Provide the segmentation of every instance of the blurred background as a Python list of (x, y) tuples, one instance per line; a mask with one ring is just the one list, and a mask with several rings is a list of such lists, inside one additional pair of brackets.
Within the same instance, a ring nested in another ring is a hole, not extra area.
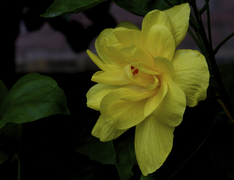
[[(86, 49), (90, 49), (93, 53), (95, 50), (94, 44), (97, 36), (104, 28), (113, 28), (118, 23), (122, 21), (129, 21), (140, 27), (143, 17), (138, 16), (128, 12), (114, 4), (104, 3), (98, 7), (94, 8), (95, 10), (86, 11), (78, 14), (68, 15), (62, 18), (51, 18), (47, 19), (38, 17), (39, 13), (44, 13), (47, 7), (45, 6), (38, 10), (38, 5), (34, 1), (34, 7), (31, 2), (22, 9), (23, 16), (19, 24), (19, 32), (15, 40), (15, 71), (18, 73), (37, 72), (46, 73), (77, 73), (87, 71), (94, 71), (98, 69), (86, 54)], [(226, 0), (221, 1), (217, 0), (210, 1), (211, 23), (213, 42), (214, 48), (227, 36), (234, 31), (234, 1)], [(223, 63), (234, 62), (234, 38), (232, 38), (221, 48), (216, 56), (218, 63)], [(198, 49), (189, 34), (187, 34), (186, 38), (178, 48), (179, 49)], [(204, 5), (204, 0), (198, 0), (198, 7), (200, 8)], [(206, 28), (206, 11), (203, 15), (204, 21), (204, 25)], [(103, 14), (98, 10), (101, 6), (104, 9)], [(56, 21), (63, 24), (61, 27), (56, 25)], [(93, 13), (95, 17), (99, 17), (95, 19), (92, 15)], [(50, 5), (48, 1), (46, 5)]]

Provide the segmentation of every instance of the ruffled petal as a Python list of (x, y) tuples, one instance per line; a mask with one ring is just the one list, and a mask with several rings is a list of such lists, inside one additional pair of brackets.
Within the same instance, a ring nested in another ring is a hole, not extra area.
[(174, 35), (176, 47), (182, 42), (185, 37), (186, 36), (189, 25), (190, 8), (188, 3), (186, 3), (179, 5), (175, 6), (172, 8), (166, 10), (163, 12), (167, 13), (170, 18), (174, 31)]
[(162, 11), (156, 10), (150, 11), (152, 12), (147, 13), (143, 20), (142, 25), (142, 30), (141, 43), (141, 47), (147, 50), (148, 46), (147, 39), (148, 41), (148, 35), (151, 29), (154, 25), (161, 25), (165, 27), (169, 31), (172, 36), (174, 36), (174, 31), (172, 25), (171, 20), (167, 14), (168, 13), (166, 13)]
[(125, 47), (121, 49), (120, 50), (119, 52), (122, 57), (127, 61), (131, 63), (132, 62), (140, 62), (148, 64), (150, 66), (155, 67), (154, 61), (152, 56), (138, 47), (133, 44), (132, 44), (129, 46)]
[(171, 151), (173, 143), (173, 135), (174, 129), (175, 128), (166, 126), (159, 121), (152, 115), (150, 115), (142, 122), (136, 126), (135, 137), (135, 150), (137, 161), (143, 175), (146, 176), (150, 173), (154, 172), (162, 166)]
[(148, 99), (144, 99), (136, 102), (137, 101), (125, 101), (120, 99), (124, 93), (124, 88), (120, 88), (113, 91), (112, 91), (105, 96), (101, 102), (100, 110), (101, 114), (105, 119), (105, 120), (116, 128), (119, 129), (127, 129), (136, 125), (140, 123), (145, 118), (144, 113), (144, 107), (147, 100)]
[(167, 83), (163, 80), (162, 82), (161, 80), (161, 85), (158, 89), (157, 93), (153, 96), (149, 98), (145, 106), (144, 110), (144, 114), (145, 116), (149, 116), (159, 105), (162, 101), (166, 94), (168, 90), (168, 88)]
[(209, 83), (209, 76), (210, 76), (207, 63), (206, 62), (205, 58), (199, 51), (193, 50), (177, 50), (175, 54), (174, 58), (172, 62), (174, 66), (175, 70), (174, 82), (183, 90), (186, 96), (186, 105), (190, 107), (193, 107), (197, 105), (199, 101), (206, 99), (207, 95), (207, 90)]
[[(137, 63), (131, 63), (132, 66), (136, 67), (140, 70), (147, 74), (156, 75), (161, 75), (161, 73), (157, 71), (159, 70), (155, 67), (153, 67), (148, 64), (140, 62), (135, 62)], [(155, 62), (154, 65), (155, 66)]]
[(153, 113), (156, 119), (167, 126), (174, 127), (178, 126), (182, 121), (184, 112), (186, 107), (186, 100), (185, 95), (182, 89), (180, 89), (177, 85), (170, 77), (166, 76), (163, 79), (167, 82), (168, 88), (168, 89), (167, 93), (160, 104), (159, 104), (157, 108)]
[(134, 24), (130, 22), (126, 21), (123, 21), (119, 23), (116, 27), (116, 28), (119, 27), (123, 27), (128, 29), (132, 29), (139, 30), (140, 31), (139, 27), (138, 27)]
[(110, 68), (104, 64), (102, 60), (96, 55), (91, 52), (92, 51), (87, 50), (87, 53), (90, 58), (101, 70), (106, 71), (110, 70)]
[(98, 120), (95, 125), (91, 133), (94, 136), (100, 139), (100, 141), (104, 142), (112, 140), (117, 138), (126, 131), (129, 129), (123, 129), (121, 130), (117, 129), (105, 121), (105, 120), (102, 115), (100, 115)]
[(103, 48), (108, 45), (109, 45), (108, 43), (118, 42), (118, 40), (116, 38), (114, 32), (113, 34), (113, 29), (106, 29), (102, 31), (99, 35), (95, 42), (95, 48), (99, 57), (100, 57), (105, 64), (114, 64), (111, 59), (110, 60), (108, 56), (107, 56), (105, 51), (108, 51), (108, 49)]
[(148, 35), (148, 42), (147, 47), (149, 52), (153, 57), (155, 56), (159, 56), (172, 60), (175, 50), (175, 42), (173, 37), (170, 31), (165, 26), (161, 25), (155, 25), (151, 27), (151, 28)]
[(144, 99), (149, 98), (157, 93), (157, 90), (149, 90), (146, 88), (140, 86), (134, 85), (127, 85), (129, 86), (124, 86), (119, 90), (123, 90), (122, 91), (120, 98), (120, 99), (126, 101), (139, 101)]
[(173, 78), (174, 76), (174, 67), (172, 62), (166, 58), (162, 57), (154, 57), (154, 61), (156, 66), (156, 71), (163, 74), (167, 75)]
[(131, 84), (131, 82), (128, 77), (127, 77), (125, 72), (123, 68), (122, 70), (108, 71), (107, 72), (99, 71), (97, 72), (93, 75), (91, 80), (98, 83), (112, 85), (126, 85)]
[(87, 105), (88, 107), (99, 111), (100, 109), (100, 105), (101, 101), (105, 95), (106, 95), (113, 90), (119, 88), (120, 86), (109, 85), (101, 84), (97, 84), (93, 86), (89, 89), (89, 90), (86, 95), (87, 99)]
[(155, 79), (154, 79), (153, 75), (151, 75), (147, 74), (142, 71), (138, 70), (138, 73), (134, 75), (133, 73), (134, 69), (132, 71), (132, 67), (136, 69), (136, 67), (131, 66), (135, 63), (131, 63), (133, 64), (126, 65), (124, 68), (126, 75), (131, 83), (131, 84), (140, 85), (138, 86), (148, 87), (148, 84), (153, 84), (155, 83)]
[(123, 27), (119, 27), (115, 29), (114, 28), (113, 32), (118, 40), (120, 44), (124, 45), (125, 47), (130, 45), (133, 44), (134, 44), (134, 45), (139, 47), (140, 43), (141, 32), (138, 30), (132, 29), (128, 29)]

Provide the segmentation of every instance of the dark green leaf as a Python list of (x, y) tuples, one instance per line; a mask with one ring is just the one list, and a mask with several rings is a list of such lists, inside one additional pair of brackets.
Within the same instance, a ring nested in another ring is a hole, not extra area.
[(36, 74), (38, 73), (32, 73), (26, 75), (16, 82), (7, 95), (2, 105), (0, 112), (0, 130), (7, 122), (11, 122), (19, 124), (34, 121), (39, 119), (45, 117), (56, 114), (69, 114), (69, 112), (66, 101), (66, 98), (62, 89), (59, 88), (56, 82), (51, 78), (47, 76)]
[[(145, 1), (139, 0), (127, 0), (129, 1), (123, 0), (114, 0), (115, 3), (122, 8), (128, 11), (141, 16), (145, 16), (148, 12), (153, 10), (155, 9), (164, 10), (170, 8), (171, 8), (171, 6), (167, 4), (164, 0), (143, 0)], [(167, 0), (173, 5), (178, 5), (186, 2), (186, 0)]]
[(8, 90), (5, 85), (2, 81), (1, 79), (0, 81), (0, 108), (1, 110), (1, 106), (5, 98), (8, 91)]
[(133, 174), (132, 169), (134, 164), (138, 164), (137, 163), (135, 155), (134, 142), (134, 138), (135, 134), (134, 133), (134, 129), (131, 129), (129, 130), (115, 140), (113, 142), (115, 151), (116, 161), (116, 166), (121, 180), (128, 180)]
[(87, 155), (92, 160), (94, 160), (102, 163), (103, 164), (115, 164), (114, 153), (114, 151), (112, 141), (104, 142), (102, 142), (98, 139), (92, 136), (90, 136), (89, 138), (88, 136), (89, 142), (82, 146), (77, 149), (76, 152)]
[(166, 160), (162, 166), (155, 172), (146, 176), (146, 177), (142, 175), (141, 180), (151, 180), (155, 179), (160, 180), (167, 180), (173, 177), (185, 164), (198, 150), (203, 143), (204, 143), (211, 131), (212, 126), (213, 126), (216, 115), (214, 107), (211, 101), (207, 99), (198, 103), (198, 105), (193, 108), (187, 107), (184, 116), (182, 123), (175, 129), (173, 147), (171, 152)]
[(65, 14), (72, 14), (79, 13), (83, 11), (91, 8), (107, 0), (64, 0), (66, 1), (60, 0), (55, 0), (51, 6), (49, 7), (45, 13), (40, 16), (43, 17), (47, 18), (59, 16)]

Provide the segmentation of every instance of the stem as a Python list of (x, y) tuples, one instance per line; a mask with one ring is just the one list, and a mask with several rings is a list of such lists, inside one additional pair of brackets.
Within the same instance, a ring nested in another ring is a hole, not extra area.
[(214, 53), (215, 55), (217, 53), (221, 46), (233, 36), (234, 36), (234, 32), (232, 33), (227, 37), (215, 48)]
[(212, 49), (213, 49), (212, 44), (211, 32), (210, 19), (210, 15), (209, 4), (209, 0), (205, 0), (205, 4), (207, 11), (207, 23), (208, 29), (209, 43)]
[(221, 99), (217, 99), (217, 100), (225, 112), (228, 118), (234, 123), (234, 119), (232, 117), (230, 113), (224, 104)]
[(202, 45), (201, 44), (197, 39), (189, 27), (188, 31), (191, 36), (199, 48), (202, 52), (204, 54)]
[(202, 9), (199, 10), (199, 14), (203, 14), (206, 9), (206, 5), (205, 4), (202, 8)]
[(17, 180), (20, 180), (20, 177), (21, 165), (20, 159), (17, 153), (16, 155), (16, 159), (18, 163), (18, 176)]
[[(195, 17), (197, 21), (199, 26), (199, 30), (198, 32), (201, 37), (205, 47), (208, 54), (206, 56), (210, 62), (212, 67), (212, 71), (219, 87), (222, 96), (222, 100), (225, 105), (226, 108), (231, 116), (234, 117), (234, 113), (232, 105), (228, 94), (223, 83), (218, 67), (216, 63), (215, 56), (214, 56), (215, 54), (213, 50), (212, 46), (209, 42), (207, 38), (206, 34), (202, 21), (200, 13), (198, 11), (195, 0), (191, 4), (192, 7), (194, 11)], [(207, 4), (207, 1), (206, 2)]]

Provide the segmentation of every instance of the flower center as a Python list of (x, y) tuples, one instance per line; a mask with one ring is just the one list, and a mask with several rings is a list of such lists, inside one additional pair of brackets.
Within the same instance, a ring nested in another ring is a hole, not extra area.
[(133, 75), (139, 74), (137, 73), (140, 71), (133, 66), (131, 66), (131, 68)]

